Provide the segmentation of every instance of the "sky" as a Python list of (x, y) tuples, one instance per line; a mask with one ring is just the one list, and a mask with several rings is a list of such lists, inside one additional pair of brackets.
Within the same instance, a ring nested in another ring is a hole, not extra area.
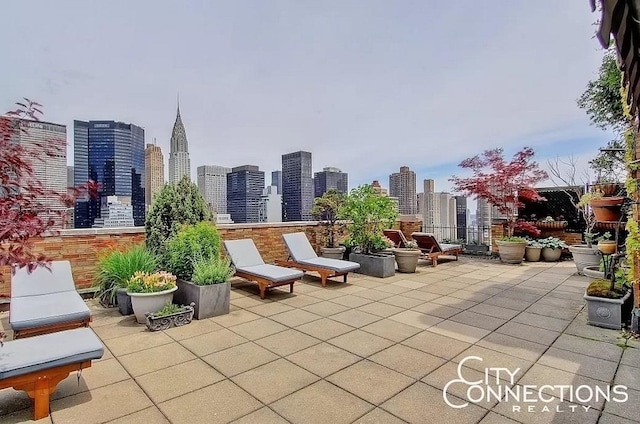
[(69, 147), (68, 164), (72, 164), (73, 120), (112, 119), (144, 126), (147, 142), (157, 141), (168, 161), (170, 133), (175, 119), (177, 94), (189, 144), (193, 178), (198, 165), (258, 165), (270, 183), (270, 172), (281, 167), (281, 154), (301, 150), (312, 151), (314, 172), (331, 165), (348, 173), (351, 188), (378, 179), (386, 188), (389, 174), (406, 165), (416, 172), (420, 193), (422, 179), (434, 178), (437, 191), (449, 191), (451, 174), (460, 174), (459, 162), (488, 148), (503, 147), (508, 156), (524, 146), (534, 147), (539, 163), (558, 156), (574, 155), (583, 167), (613, 136), (592, 126), (576, 102), (589, 80), (595, 78), (604, 52), (594, 37), (598, 15), (590, 10), (589, 1), (432, 0), (220, 1), (113, 0), (106, 2), (30, 0), (3, 3), (1, 31), (3, 64), (0, 68), (0, 110), (9, 110), (24, 96), (44, 104), (44, 120), (67, 125)]

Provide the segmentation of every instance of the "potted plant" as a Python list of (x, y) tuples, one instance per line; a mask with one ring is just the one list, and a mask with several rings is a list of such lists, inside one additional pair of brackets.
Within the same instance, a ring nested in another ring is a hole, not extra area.
[(535, 221), (534, 225), (540, 229), (562, 229), (567, 228), (568, 222), (564, 220), (556, 220), (551, 216), (547, 216), (541, 220)]
[(596, 221), (601, 222), (619, 222), (622, 216), (622, 206), (624, 203), (625, 198), (619, 196), (605, 197), (599, 192), (594, 192), (589, 204), (593, 211)]
[(345, 195), (334, 188), (331, 188), (320, 197), (315, 198), (311, 213), (314, 218), (320, 220), (320, 224), (324, 229), (323, 233), (325, 246), (321, 247), (321, 256), (334, 259), (342, 259), (346, 247), (338, 245), (338, 239), (344, 230), (344, 226), (338, 222), (340, 212), (345, 200)]
[(573, 245), (569, 246), (569, 250), (572, 254), (578, 273), (583, 274), (584, 267), (589, 267), (598, 266), (599, 262), (599, 257), (597, 254), (597, 249), (592, 245), (596, 235), (593, 231), (596, 221), (595, 216), (592, 209), (589, 205), (592, 199), (599, 197), (599, 194), (591, 193), (586, 193), (581, 196), (579, 202), (574, 205), (577, 208), (585, 223), (584, 239), (586, 243), (578, 245)]
[(588, 324), (601, 327), (613, 329), (621, 329), (623, 321), (631, 313), (632, 303), (632, 294), (626, 278), (626, 271), (621, 268), (617, 268), (610, 279), (597, 279), (590, 283), (585, 292), (584, 297), (587, 304), (588, 320)]
[(377, 193), (372, 189), (371, 185), (363, 185), (352, 190), (345, 200), (342, 217), (349, 221), (348, 228), (351, 239), (355, 246), (348, 260), (359, 263), (360, 267), (356, 272), (372, 276), (384, 278), (395, 274), (395, 259), (393, 255), (374, 253), (376, 249), (384, 249), (388, 247), (383, 235), (383, 230), (392, 226), (397, 216), (396, 204), (390, 198)]
[(163, 308), (156, 312), (146, 314), (146, 322), (147, 328), (151, 331), (159, 331), (166, 330), (172, 327), (182, 326), (188, 324), (192, 321), (194, 313), (194, 304), (181, 306), (176, 304), (168, 303)]
[(463, 245), (465, 253), (474, 254), (478, 254), (480, 255), (485, 254), (489, 251), (489, 247), (486, 243), (478, 242), (480, 241), (474, 239), (470, 241), (470, 242)]
[(615, 240), (609, 240), (611, 236), (610, 232), (605, 232), (602, 236), (598, 241), (597, 247), (600, 252), (604, 255), (610, 255), (615, 253), (617, 249), (617, 245)]
[(97, 295), (104, 306), (118, 306), (119, 310), (122, 315), (130, 315), (134, 313), (131, 304), (131, 299), (127, 293), (127, 286), (132, 276), (137, 272), (143, 272), (150, 273), (156, 270), (157, 264), (155, 256), (141, 244), (132, 247), (126, 250), (119, 250), (111, 249), (100, 254), (97, 265), (97, 270), (94, 279), (95, 283), (98, 287)]
[(528, 240), (525, 249), (525, 260), (528, 262), (536, 262), (540, 261), (542, 247), (537, 240)]
[(563, 249), (568, 247), (563, 241), (558, 238), (554, 237), (546, 237), (548, 238), (541, 239), (537, 241), (542, 248), (542, 257), (545, 261), (550, 262), (554, 262), (559, 260)]
[(543, 200), (534, 186), (548, 177), (546, 171), (539, 169), (538, 163), (533, 161), (534, 150), (530, 148), (525, 148), (515, 154), (512, 160), (508, 162), (503, 158), (503, 149), (487, 150), (481, 155), (464, 160), (459, 166), (472, 171), (473, 176), (464, 178), (453, 176), (450, 181), (454, 183), (455, 191), (462, 192), (477, 199), (483, 199), (495, 207), (504, 218), (505, 222), (505, 236), (497, 241), (500, 257), (503, 262), (515, 264), (521, 263), (525, 254), (526, 240), (521, 237), (514, 237), (514, 230), (518, 225), (525, 227), (534, 234), (539, 234), (539, 230), (530, 224), (517, 221), (517, 209), (523, 206), (522, 200), (534, 201)]
[(127, 287), (127, 291), (131, 298), (133, 308), (138, 324), (146, 324), (146, 314), (160, 310), (165, 304), (173, 302), (173, 294), (177, 289), (175, 275), (162, 271), (153, 273), (137, 272), (131, 278)]
[(417, 243), (413, 240), (408, 240), (405, 244), (405, 248), (394, 248), (393, 250), (395, 257), (398, 272), (407, 273), (415, 273), (417, 265), (421, 252), (419, 248)]

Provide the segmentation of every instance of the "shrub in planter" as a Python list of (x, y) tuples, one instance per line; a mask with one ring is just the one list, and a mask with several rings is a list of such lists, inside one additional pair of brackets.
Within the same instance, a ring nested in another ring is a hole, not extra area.
[(319, 220), (323, 230), (324, 245), (321, 249), (321, 253), (323, 257), (337, 259), (341, 259), (346, 247), (338, 246), (338, 239), (344, 231), (344, 225), (338, 222), (339, 217), (345, 202), (345, 195), (333, 188), (325, 192), (321, 197), (315, 198), (311, 213), (314, 218)]
[(172, 274), (165, 272), (146, 273), (144, 272), (136, 272), (131, 278), (127, 287), (127, 293), (131, 296), (133, 309), (138, 323), (143, 324), (146, 322), (146, 314), (158, 311), (166, 304), (171, 303), (173, 299), (173, 293), (177, 290), (176, 277)]
[(219, 258), (221, 249), (221, 238), (215, 226), (209, 222), (201, 222), (194, 225), (187, 225), (181, 228), (178, 233), (167, 240), (163, 263), (165, 268), (182, 280), (190, 280), (194, 272), (194, 262), (198, 259), (202, 259), (207, 260), (211, 258)]
[(584, 297), (587, 303), (588, 320), (588, 324), (607, 328), (616, 329), (622, 328), (622, 323), (631, 312), (631, 307), (632, 293), (623, 277), (619, 279), (621, 273), (617, 273), (617, 277), (610, 280), (602, 279), (595, 279), (587, 288)]
[(559, 260), (562, 252), (562, 249), (567, 248), (567, 245), (561, 240), (555, 237), (549, 237), (542, 239), (540, 239), (536, 242), (542, 247), (542, 256), (545, 261), (550, 262)]
[(207, 259), (199, 258), (194, 262), (194, 270), (190, 281), (178, 280), (178, 290), (175, 295), (176, 303), (194, 304), (194, 312), (196, 319), (204, 319), (229, 313), (230, 301), (230, 287), (229, 278), (233, 275), (234, 271), (228, 259), (215, 256)]
[(163, 308), (156, 312), (146, 314), (146, 322), (147, 328), (151, 331), (160, 331), (168, 329), (168, 328), (182, 326), (188, 324), (192, 321), (194, 313), (194, 304), (182, 306), (174, 304), (166, 304)]
[(542, 247), (537, 240), (528, 240), (525, 249), (525, 260), (529, 262), (539, 262), (541, 255)]

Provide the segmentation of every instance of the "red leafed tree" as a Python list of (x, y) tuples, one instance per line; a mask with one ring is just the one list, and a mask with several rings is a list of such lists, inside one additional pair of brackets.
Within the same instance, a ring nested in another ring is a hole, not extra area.
[(502, 148), (483, 151), (481, 155), (466, 159), (458, 165), (473, 172), (473, 176), (465, 178), (454, 176), (450, 179), (454, 184), (454, 190), (479, 199), (484, 199), (507, 218), (507, 234), (510, 238), (518, 224), (517, 217), (517, 209), (523, 205), (520, 199), (531, 201), (545, 200), (539, 194), (535, 187), (536, 184), (548, 178), (547, 173), (539, 168), (539, 164), (533, 160), (534, 152), (532, 148), (526, 147), (517, 152), (509, 162), (505, 161)]
[(17, 109), (0, 116), (0, 266), (9, 265), (12, 269), (28, 267), (29, 272), (39, 266), (46, 266), (49, 260), (45, 255), (34, 253), (28, 239), (53, 230), (57, 224), (63, 223), (69, 218), (61, 206), (72, 207), (77, 197), (83, 195), (96, 196), (98, 187), (94, 182), (89, 181), (86, 185), (74, 188), (68, 193), (59, 193), (49, 189), (34, 175), (34, 165), (66, 151), (66, 140), (62, 138), (30, 143), (22, 143), (17, 140), (18, 136), (28, 131), (22, 120), (38, 121), (42, 114), (41, 105), (26, 98), (23, 102), (17, 103)]

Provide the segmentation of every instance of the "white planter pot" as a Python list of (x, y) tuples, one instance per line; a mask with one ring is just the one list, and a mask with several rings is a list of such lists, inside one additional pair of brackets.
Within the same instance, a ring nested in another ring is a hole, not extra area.
[(337, 259), (339, 260), (343, 259), (343, 256), (346, 249), (344, 246), (334, 247), (322, 247), (321, 250), (321, 256), (325, 258), (333, 259)]
[(542, 249), (542, 256), (544, 260), (545, 261), (550, 262), (554, 262), (559, 260), (562, 252), (562, 249), (558, 248), (550, 248), (546, 247)]
[(596, 254), (597, 250), (596, 246), (589, 247), (586, 245), (573, 245), (568, 247), (573, 256), (574, 262), (576, 266), (578, 273), (582, 275), (584, 267), (589, 266), (599, 266), (600, 260), (600, 256)]
[(414, 249), (396, 248), (394, 251), (395, 258), (398, 268), (398, 272), (407, 273), (415, 273), (418, 261), (422, 251)]
[(522, 263), (524, 256), (527, 243), (526, 241), (520, 242), (514, 242), (502, 241), (498, 240), (496, 243), (499, 249), (499, 253), (501, 261), (506, 263), (513, 264), (518, 264)]
[(587, 304), (588, 318), (587, 324), (601, 327), (618, 330), (622, 328), (622, 319), (630, 312), (632, 305), (632, 292), (630, 289), (623, 298), (617, 299), (612, 299), (600, 297), (589, 296), (585, 293), (584, 298)]
[(163, 308), (165, 304), (173, 302), (173, 293), (177, 290), (177, 286), (164, 291), (151, 293), (135, 293), (127, 292), (131, 297), (134, 313), (139, 324), (146, 324), (146, 314), (156, 312)]
[(527, 262), (536, 262), (540, 261), (540, 259), (542, 248), (538, 247), (526, 246), (525, 251), (525, 258)]

